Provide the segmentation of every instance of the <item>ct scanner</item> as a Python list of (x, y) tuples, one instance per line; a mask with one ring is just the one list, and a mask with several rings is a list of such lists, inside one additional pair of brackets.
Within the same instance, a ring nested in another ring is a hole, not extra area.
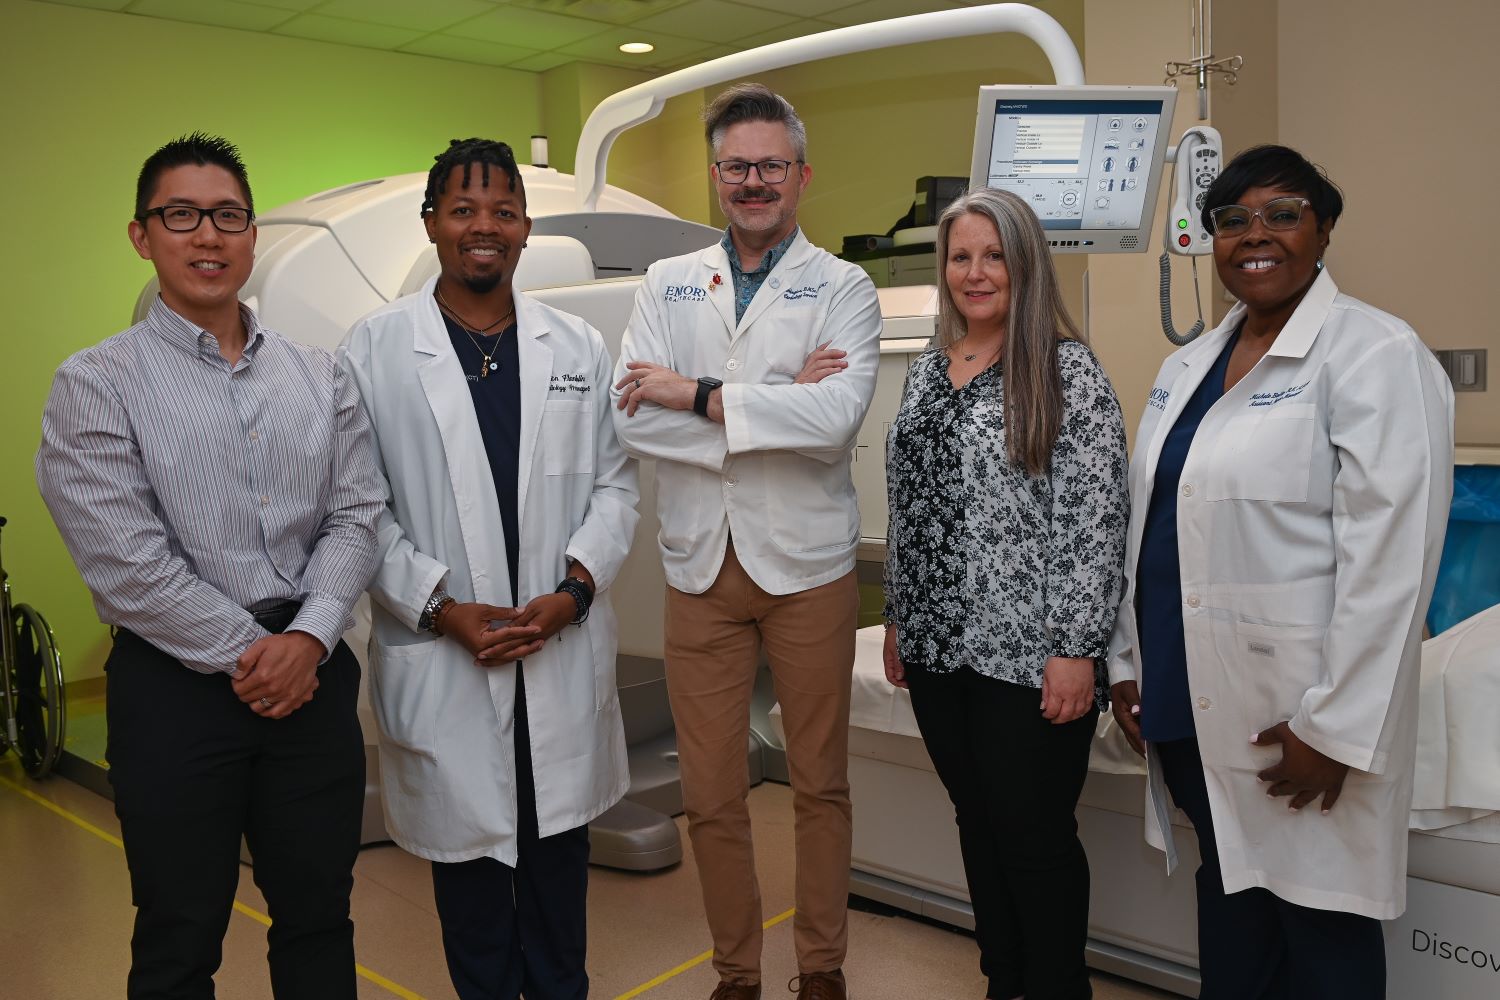
[[(627, 90), (603, 102), (583, 128), (576, 178), (544, 167), (521, 166), (534, 228), (517, 273), (516, 286), (595, 325), (616, 352), (642, 273), (654, 260), (703, 248), (721, 238), (718, 230), (675, 218), (658, 206), (603, 182), (609, 146), (622, 130), (658, 114), (665, 99), (716, 83), (811, 59), (909, 42), (1009, 30), (1027, 34), (1045, 50), (1059, 83), (1082, 84), (1082, 66), (1066, 33), (1047, 15), (1019, 4), (999, 4), (840, 29), (726, 57)], [(256, 266), (243, 296), (268, 326), (332, 349), (361, 314), (417, 288), (438, 267), (418, 217), (426, 174), (416, 173), (352, 184), (287, 204), (260, 216)], [(1500, 749), (1475, 765), (1490, 768), (1488, 782), (1461, 800), (1443, 792), (1472, 752), (1440, 721), (1426, 722), (1427, 806), (1411, 844), (1409, 911), (1387, 927), (1392, 996), (1476, 1000), (1500, 996), (1500, 789)], [(905, 694), (883, 681), (878, 630), (862, 630), (855, 672), (850, 764), (855, 809), (854, 892), (960, 926), (972, 926), (951, 808), (922, 745)], [(1077, 818), (1095, 875), (1090, 922), (1090, 964), (1189, 996), (1197, 995), (1191, 836), (1179, 841), (1185, 862), (1175, 879), (1142, 839), (1143, 777), (1135, 759), (1105, 719)], [(650, 871), (679, 861), (683, 853), (673, 815), (681, 812), (671, 720), (664, 689), (661, 630), (665, 583), (654, 540), (657, 529), (652, 462), (641, 469), (641, 523), (631, 556), (616, 584), (620, 633), (619, 684), (633, 779), (625, 800), (590, 827), (595, 863)], [(858, 441), (853, 471), (864, 520), (861, 578), (877, 582), (886, 522), (883, 452), (885, 428), (898, 407), (907, 364), (935, 332), (936, 288), (916, 286), (879, 290), (885, 325), (876, 398)], [(1500, 696), (1500, 611), (1488, 612), (1429, 643), (1423, 691), (1461, 706), (1475, 690)], [(750, 750), (752, 781), (787, 776), (768, 682), (757, 687)], [(371, 766), (364, 842), (383, 839), (374, 718), (362, 707)], [(367, 607), (348, 638), (361, 656), (368, 629)], [(154, 283), (141, 294), (138, 319), (155, 293)]]

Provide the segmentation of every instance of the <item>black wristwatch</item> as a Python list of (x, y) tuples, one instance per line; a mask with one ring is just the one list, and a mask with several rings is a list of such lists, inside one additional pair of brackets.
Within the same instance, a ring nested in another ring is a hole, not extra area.
[(706, 417), (708, 413), (709, 395), (716, 389), (720, 388), (723, 384), (722, 380), (705, 375), (697, 380), (698, 386), (694, 402), (693, 409), (696, 414)]

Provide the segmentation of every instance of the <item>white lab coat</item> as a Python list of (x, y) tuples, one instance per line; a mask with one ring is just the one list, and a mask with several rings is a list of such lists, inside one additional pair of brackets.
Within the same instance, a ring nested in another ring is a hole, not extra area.
[[(732, 530), (736, 556), (752, 580), (772, 595), (798, 593), (837, 579), (854, 568), (860, 516), (849, 469), (855, 439), (873, 395), (879, 359), (880, 307), (872, 282), (862, 270), (813, 245), (799, 232), (737, 323), (732, 273), (722, 245), (658, 262), (649, 268), (623, 339), (615, 380), (624, 376), (627, 361), (650, 361), (692, 378), (712, 376), (723, 380), (724, 423), (647, 402), (632, 416), (615, 411), (616, 432), (630, 454), (657, 459), (659, 542), (668, 583), (687, 593), (703, 593), (717, 577)], [(793, 385), (809, 354), (824, 343), (847, 352), (848, 367), (815, 384)]]
[[(457, 599), (510, 606), (511, 588), (495, 489), (469, 390), (432, 295), (435, 280), (356, 323), (340, 352), (368, 411), (391, 496), (378, 531), (380, 565), (372, 586), (371, 701), (381, 732), (381, 769), (387, 826), (398, 845), (423, 858), (451, 863), (487, 856), (513, 866), (517, 860), (514, 736), (515, 665), (480, 668), (458, 643), (415, 630), (420, 611), (439, 582)], [(591, 571), (599, 592), (584, 626), (567, 626), (524, 664), (540, 836), (550, 836), (588, 822), (619, 800), (628, 786), (626, 750), (615, 682), (616, 628), (608, 588), (625, 560), (637, 521), (638, 473), (614, 436), (607, 390), (613, 365), (600, 335), (584, 321), (516, 293), (522, 395), (519, 473), (519, 604), (554, 591), (572, 557)]]
[[(1197, 430), (1180, 480), (1177, 513), (1188, 678), (1226, 892), (1261, 886), (1294, 903), (1388, 919), (1404, 910), (1408, 807), (1411, 801), (1422, 620), (1432, 592), (1452, 491), (1452, 385), (1432, 355), (1406, 323), (1340, 293), (1326, 271), (1318, 277), (1265, 357), (1211, 408)], [(1137, 436), (1130, 474), (1132, 512), (1126, 563), (1127, 587), (1110, 653), (1111, 683), (1138, 678), (1134, 573), (1158, 458), (1167, 433), (1245, 313), (1238, 304), (1217, 329), (1171, 355), (1162, 366)], [(1293, 814), (1286, 798), (1270, 798), (1255, 774), (1280, 759), (1281, 748), (1251, 746), (1251, 734), (1287, 719), (1300, 739), (1351, 768), (1333, 812), (1321, 816), (1321, 800)], [(1166, 795), (1154, 753), (1148, 767), (1146, 837), (1175, 863)]]

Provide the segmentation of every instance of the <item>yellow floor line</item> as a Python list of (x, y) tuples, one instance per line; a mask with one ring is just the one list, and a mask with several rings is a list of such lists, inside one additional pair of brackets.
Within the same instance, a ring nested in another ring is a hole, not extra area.
[[(691, 969), (712, 958), (713, 951), (708, 950), (677, 966), (618, 996), (613, 1000), (631, 1000)], [(763, 929), (768, 929), (792, 917), (796, 913), (793, 907), (763, 923)]]
[[(123, 842), (115, 836), (29, 789), (0, 775), (0, 786), (11, 790), (76, 825), (117, 848), (123, 849)], [(356, 974), (386, 990), (401, 1000), (425, 1000), (421, 996), (360, 965), (356, 965)], [(269, 928), (271, 921), (268, 916), (236, 900), (233, 905), (234, 910)]]

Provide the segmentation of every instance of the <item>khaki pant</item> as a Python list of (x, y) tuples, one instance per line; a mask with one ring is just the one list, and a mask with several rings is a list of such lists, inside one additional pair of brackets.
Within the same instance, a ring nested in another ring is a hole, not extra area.
[(858, 601), (855, 573), (804, 592), (781, 596), (766, 593), (747, 576), (730, 546), (715, 584), (699, 596), (668, 588), (665, 622), (666, 677), (677, 735), (685, 807), (714, 948), (714, 966), (723, 979), (759, 982), (763, 919), (747, 805), (749, 712), (760, 647), (765, 646), (782, 712), (794, 802), (796, 863), (794, 939), (800, 973), (832, 971), (842, 966), (846, 952), (852, 821), (847, 774), (848, 723)]

